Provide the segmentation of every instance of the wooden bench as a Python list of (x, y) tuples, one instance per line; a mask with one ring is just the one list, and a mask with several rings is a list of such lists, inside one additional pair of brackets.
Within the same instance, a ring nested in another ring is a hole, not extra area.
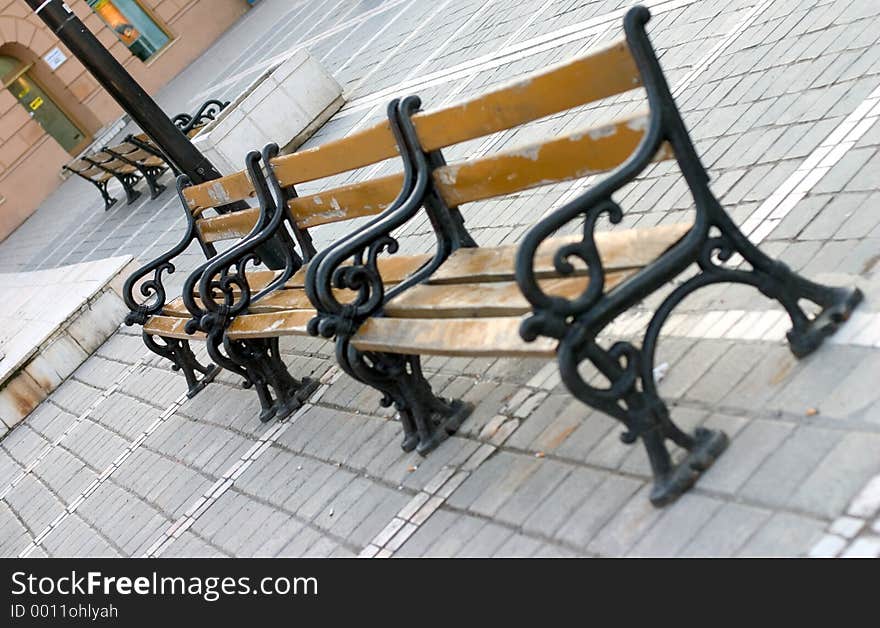
[[(192, 114), (185, 113), (177, 114), (171, 121), (189, 138), (193, 138), (208, 124), (216, 118), (231, 102), (211, 99), (206, 101)], [(160, 148), (144, 133), (130, 134), (125, 138), (125, 142), (134, 145), (155, 157), (162, 159), (172, 170), (176, 176), (182, 174), (176, 165), (164, 155)]]
[[(826, 287), (809, 281), (762, 253), (741, 233), (708, 188), (709, 178), (690, 140), (644, 28), (651, 14), (637, 6), (624, 19), (625, 38), (594, 52), (454, 106), (420, 113), (417, 98), (402, 100), (392, 121), (404, 131), (407, 169), (416, 178), (407, 199), (316, 256), (307, 268), (305, 290), (318, 315), (307, 322), (308, 312), (300, 298), (280, 292), (261, 298), (260, 307), (277, 311), (241, 313), (227, 326), (226, 338), (253, 340), (308, 332), (336, 338), (338, 360), (345, 371), (382, 392), (399, 409), (404, 429), (404, 448), (428, 452), (457, 428), (470, 410), (464, 403), (437, 398), (421, 371), (420, 356), (531, 356), (557, 359), (564, 384), (577, 399), (622, 421), (624, 442), (644, 441), (654, 478), (651, 501), (660, 507), (686, 491), (728, 445), (725, 433), (700, 427), (688, 434), (675, 425), (654, 380), (654, 357), (660, 330), (675, 306), (695, 289), (718, 283), (744, 283), (783, 305), (793, 323), (787, 339), (795, 356), (808, 355), (844, 321), (863, 295), (856, 289)], [(516, 246), (477, 248), (465, 230), (459, 205), (611, 171), (603, 179), (536, 222)], [(644, 89), (648, 109), (604, 124), (512, 150), (447, 165), (440, 150), (636, 89)], [(609, 232), (595, 231), (600, 215), (618, 224), (624, 213), (612, 196), (657, 160), (675, 160), (695, 202), (692, 222)], [(385, 271), (398, 247), (393, 233), (425, 210), (437, 236), (436, 252), (413, 267), (402, 281)], [(375, 213), (399, 184), (400, 178), (367, 181), (316, 196), (322, 209), (331, 205), (336, 218)], [(666, 289), (640, 344), (600, 341), (597, 336), (620, 315), (660, 289)], [(296, 224), (307, 225), (310, 217), (322, 215), (312, 203), (297, 199)], [(387, 143), (365, 141), (358, 152), (389, 155)], [(669, 454), (667, 439), (687, 451), (676, 463)], [(802, 300), (815, 302), (822, 311), (812, 317), (800, 306)], [(689, 269), (697, 270), (675, 287), (670, 282)], [(591, 363), (598, 379), (585, 376), (583, 363)], [(559, 236), (559, 230), (574, 227), (575, 236)], [(743, 261), (739, 265), (725, 264), (735, 255)]]
[[(277, 145), (264, 149), (263, 162), (271, 165), (273, 196), (268, 187), (270, 183), (258, 168), (259, 153), (248, 155), (246, 170), (198, 185), (190, 185), (185, 177), (178, 177), (178, 191), (186, 211), (188, 228), (175, 248), (130, 275), (125, 286), (125, 300), (131, 311), (126, 323), (144, 325), (144, 341), (151, 350), (171, 360), (187, 377), (191, 396), (201, 390), (215, 371), (198, 363), (188, 343), (193, 340), (206, 341), (209, 355), (219, 365), (243, 377), (259, 394), (262, 421), (290, 414), (315, 388), (314, 381), (292, 378), (280, 358), (277, 337), (256, 339), (232, 329), (228, 337), (223, 336), (226, 327), (240, 311), (267, 312), (296, 305), (301, 319), (300, 334), (307, 335), (306, 322), (315, 315), (304, 292), (305, 266), (317, 254), (308, 229), (381, 211), (408, 196), (408, 189), (400, 174), (382, 178), (379, 183), (380, 198), (375, 206), (348, 213), (335, 211), (331, 204), (321, 205), (327, 193), (297, 197), (297, 184), (324, 179), (400, 156), (390, 124), (386, 122), (339, 141), (290, 155), (278, 156)], [(188, 275), (179, 297), (167, 300), (162, 275), (173, 271), (173, 259), (194, 242), (198, 242), (208, 261)], [(282, 270), (244, 269), (254, 250), (278, 234), (286, 223), (297, 241), (288, 247)], [(421, 255), (390, 260), (382, 266), (390, 282), (400, 280), (430, 257)], [(227, 204), (255, 198), (260, 207), (225, 213), (215, 212)], [(337, 197), (359, 196), (359, 185), (328, 191)], [(234, 240), (239, 243), (218, 256), (215, 243)]]
[(112, 197), (108, 190), (108, 183), (115, 177), (114, 173), (110, 172), (91, 161), (88, 158), (84, 157), (75, 160), (61, 167), (63, 169), (89, 182), (97, 187), (105, 204), (105, 210), (109, 210), (119, 199)]
[[(134, 187), (143, 178), (147, 183), (152, 199), (157, 198), (166, 188), (157, 181), (170, 167), (176, 176), (181, 174), (178, 169), (144, 133), (128, 135), (124, 141), (114, 146), (105, 146), (101, 150), (84, 155), (63, 166), (62, 169), (88, 181), (97, 187), (105, 203), (105, 210), (109, 210), (117, 201), (108, 191), (108, 183), (115, 178), (122, 184), (129, 205), (141, 195)], [(230, 103), (212, 99), (202, 104), (194, 114), (178, 114), (171, 120), (191, 139), (207, 124), (211, 122)]]
[(156, 199), (167, 188), (159, 182), (159, 178), (169, 169), (163, 158), (157, 156), (135, 144), (128, 142), (123, 142), (115, 146), (102, 148), (102, 152), (135, 169), (147, 183), (151, 199)]
[[(183, 328), (191, 318), (180, 297), (169, 299), (164, 283), (166, 274), (175, 272), (174, 260), (195, 242), (207, 260), (193, 271), (193, 276), (198, 277), (209, 261), (218, 255), (215, 243), (240, 239), (236, 234), (217, 234), (203, 235), (201, 228), (212, 213), (218, 215), (244, 213), (251, 216), (250, 209), (233, 209), (236, 203), (255, 195), (251, 179), (261, 176), (254, 161), (248, 158), (248, 169), (254, 172), (239, 172), (247, 188), (235, 198), (213, 195), (211, 190), (223, 185), (225, 178), (193, 186), (186, 175), (179, 175), (176, 180), (177, 190), (187, 222), (180, 240), (169, 250), (138, 269), (127, 278), (123, 288), (123, 298), (130, 311), (125, 320), (126, 325), (143, 325), (143, 341), (151, 351), (171, 361), (175, 370), (183, 372), (188, 385), (188, 396), (192, 397), (204, 388), (219, 373), (219, 366), (203, 365), (198, 361), (189, 344), (190, 340), (205, 341), (206, 335), (196, 330), (187, 334)], [(270, 270), (256, 272), (251, 279), (254, 284), (269, 283), (274, 273)], [(190, 198), (194, 195), (211, 200), (200, 205), (194, 204)], [(298, 258), (292, 253), (289, 263), (293, 266)], [(247, 379), (247, 374), (234, 366), (235, 371)], [(283, 250), (292, 251), (293, 243), (287, 243)]]

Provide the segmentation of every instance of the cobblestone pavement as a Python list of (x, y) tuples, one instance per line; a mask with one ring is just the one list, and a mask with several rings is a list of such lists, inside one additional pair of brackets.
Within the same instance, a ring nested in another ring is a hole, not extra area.
[[(398, 426), (375, 393), (336, 371), (329, 344), (317, 339), (285, 340), (282, 349), (293, 374), (319, 376), (324, 384), (311, 403), (285, 423), (259, 424), (255, 395), (226, 376), (186, 401), (183, 379), (145, 350), (136, 331), (124, 327), (0, 444), (0, 555), (61, 556), (580, 556), (880, 555), (880, 314), (878, 310), (880, 243), (880, 34), (876, 27), (880, 4), (871, 0), (656, 0), (649, 29), (720, 200), (755, 241), (812, 279), (861, 285), (868, 299), (848, 325), (818, 352), (799, 363), (785, 347), (783, 315), (755, 292), (742, 288), (708, 289), (691, 297), (669, 323), (658, 361), (669, 366), (660, 389), (681, 425), (723, 427), (732, 438), (731, 447), (688, 495), (661, 511), (648, 504), (649, 474), (643, 448), (622, 445), (617, 423), (574, 402), (560, 383), (556, 365), (532, 360), (429, 358), (425, 367), (436, 390), (476, 402), (476, 411), (459, 432), (426, 459), (400, 452)], [(393, 96), (416, 92), (432, 108), (617, 37), (627, 2), (616, 0), (403, 0), (286, 2), (266, 0), (158, 96), (168, 110), (181, 109), (209, 95), (233, 95), (271, 61), (304, 44), (329, 67), (346, 90), (348, 104), (311, 140), (310, 146), (341, 136), (381, 116), (384, 103)], [(184, 220), (173, 194), (105, 213), (92, 188), (70, 180), (28, 222), (0, 246), (0, 270), (44, 268), (127, 253), (147, 259), (174, 244)], [(467, 208), (465, 218), (478, 243), (515, 242), (536, 216), (568, 198), (583, 185), (546, 188)], [(625, 209), (624, 228), (687, 219), (690, 200), (671, 166), (656, 165), (618, 200)], [(620, 98), (451, 150), (450, 161), (625, 113), (635, 101)], [(427, 220), (400, 233), (404, 251), (425, 251), (432, 246)], [(633, 340), (646, 325), (646, 313), (623, 315), (609, 333)], [(178, 267), (177, 282), (200, 258), (191, 250)], [(320, 245), (339, 233), (330, 227), (315, 232)]]

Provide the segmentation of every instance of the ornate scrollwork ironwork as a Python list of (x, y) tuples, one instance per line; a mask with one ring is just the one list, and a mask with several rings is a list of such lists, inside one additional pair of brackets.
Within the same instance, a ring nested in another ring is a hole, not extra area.
[[(400, 126), (398, 108), (399, 100), (390, 102), (387, 112), (404, 164), (403, 185), (395, 200), (379, 217), (358, 229), (346, 238), (318, 253), (309, 265), (306, 280), (306, 292), (318, 311), (317, 316), (310, 321), (308, 327), (310, 333), (328, 338), (339, 335), (350, 335), (365, 318), (372, 314), (385, 302), (387, 292), (378, 269), (379, 255), (395, 253), (399, 247), (398, 242), (389, 234), (408, 219), (421, 207), (421, 198), (428, 184), (427, 168), (415, 168)], [(333, 289), (347, 289), (356, 293), (351, 301), (343, 303), (336, 298)], [(418, 99), (406, 99), (408, 108), (419, 108)]]
[[(145, 324), (150, 316), (160, 313), (167, 301), (167, 294), (163, 282), (163, 275), (173, 273), (176, 267), (172, 261), (190, 245), (197, 238), (195, 219), (190, 211), (184, 210), (187, 223), (186, 229), (180, 240), (173, 248), (132, 273), (126, 280), (123, 287), (123, 300), (130, 311), (125, 320), (125, 325)], [(190, 185), (189, 180), (184, 174), (177, 178), (177, 191), (185, 209), (187, 205), (182, 190)], [(143, 302), (135, 297), (135, 287), (144, 299)]]
[(285, 266), (280, 274), (259, 291), (253, 291), (248, 279), (248, 267), (260, 265), (261, 259), (256, 250), (282, 229), (287, 213), (282, 203), (276, 203), (269, 190), (267, 181), (259, 166), (260, 159), (267, 163), (278, 153), (278, 146), (273, 144), (264, 148), (262, 155), (254, 150), (246, 158), (247, 169), (254, 186), (260, 206), (259, 218), (247, 236), (229, 249), (205, 263), (200, 269), (190, 275), (184, 285), (184, 302), (193, 317), (186, 326), (189, 334), (199, 329), (209, 333), (212, 328), (224, 329), (233, 317), (247, 311), (251, 304), (285, 283), (301, 265), (301, 259), (292, 248), (284, 247), (280, 250)]
[[(447, 207), (432, 188), (430, 174), (433, 168), (442, 163), (442, 156), (436, 153), (426, 154), (421, 148), (416, 130), (411, 118), (421, 105), (419, 98), (412, 96), (388, 103), (387, 114), (404, 166), (403, 185), (395, 201), (377, 218), (358, 229), (343, 240), (319, 253), (310, 264), (306, 280), (306, 291), (319, 313), (309, 324), (309, 333), (329, 337), (352, 334), (362, 322), (379, 311), (389, 300), (430, 276), (456, 248), (476, 245), (465, 230), (457, 210)], [(436, 249), (431, 259), (394, 286), (385, 286), (378, 269), (380, 255), (397, 253), (399, 246), (391, 233), (411, 219), (422, 207), (427, 212), (437, 238)], [(339, 303), (332, 291), (341, 287), (355, 292), (355, 297), (349, 302)]]
[(172, 122), (184, 133), (188, 133), (193, 129), (211, 120), (214, 120), (218, 114), (224, 110), (230, 103), (229, 101), (224, 102), (216, 99), (209, 99), (202, 104), (196, 112), (192, 114), (186, 113), (179, 114), (172, 118)]
[(434, 394), (422, 371), (419, 356), (377, 352), (360, 352), (351, 345), (347, 337), (339, 336), (336, 343), (337, 361), (346, 373), (383, 393), (380, 403), (383, 407), (389, 407), (393, 404), (398, 411), (404, 434), (401, 447), (405, 452), (414, 450), (421, 455), (426, 455), (450, 435), (456, 432), (461, 424), (473, 410), (473, 405), (459, 400), (448, 400)]

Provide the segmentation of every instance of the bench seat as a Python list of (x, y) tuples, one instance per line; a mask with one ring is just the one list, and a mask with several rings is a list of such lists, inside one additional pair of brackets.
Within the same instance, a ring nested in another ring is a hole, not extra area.
[[(519, 356), (525, 355), (552, 356), (557, 342), (549, 338), (526, 344), (518, 335), (520, 317), (530, 312), (531, 307), (514, 281), (515, 245), (490, 248), (462, 248), (454, 252), (426, 282), (412, 287), (389, 301), (384, 308), (384, 317), (367, 320), (351, 340), (359, 350), (419, 355), (474, 356), (488, 355)], [(612, 289), (653, 261), (687, 234), (692, 224), (673, 224), (648, 228), (596, 233), (596, 242), (606, 270), (606, 289)], [(228, 338), (235, 339), (307, 335), (307, 323), (315, 314), (305, 291), (298, 286), (272, 293), (249, 307), (252, 313), (236, 317), (227, 330)], [(561, 236), (544, 242), (536, 257), (536, 267), (540, 269), (542, 287), (550, 294), (572, 298), (582, 293), (588, 284), (586, 267), (575, 265), (573, 276), (561, 277), (553, 266), (552, 252), (562, 245), (576, 241), (576, 236)], [(427, 256), (398, 256), (378, 260), (387, 285), (404, 279), (403, 268), (411, 272), (423, 264)], [(287, 284), (296, 286), (302, 269)], [(344, 291), (337, 291), (337, 298), (344, 301)]]

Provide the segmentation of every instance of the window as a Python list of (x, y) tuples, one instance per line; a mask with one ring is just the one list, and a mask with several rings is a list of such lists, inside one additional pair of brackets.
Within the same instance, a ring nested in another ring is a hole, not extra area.
[(87, 0), (90, 7), (115, 32), (117, 36), (129, 49), (136, 56), (142, 60), (146, 61), (169, 42), (169, 37), (141, 6), (137, 0)]
[(30, 67), (11, 57), (0, 55), (0, 76), (3, 82), (3, 86), (11, 92), (32, 118), (68, 152), (75, 153), (86, 143), (87, 137), (61, 109), (29, 74)]

